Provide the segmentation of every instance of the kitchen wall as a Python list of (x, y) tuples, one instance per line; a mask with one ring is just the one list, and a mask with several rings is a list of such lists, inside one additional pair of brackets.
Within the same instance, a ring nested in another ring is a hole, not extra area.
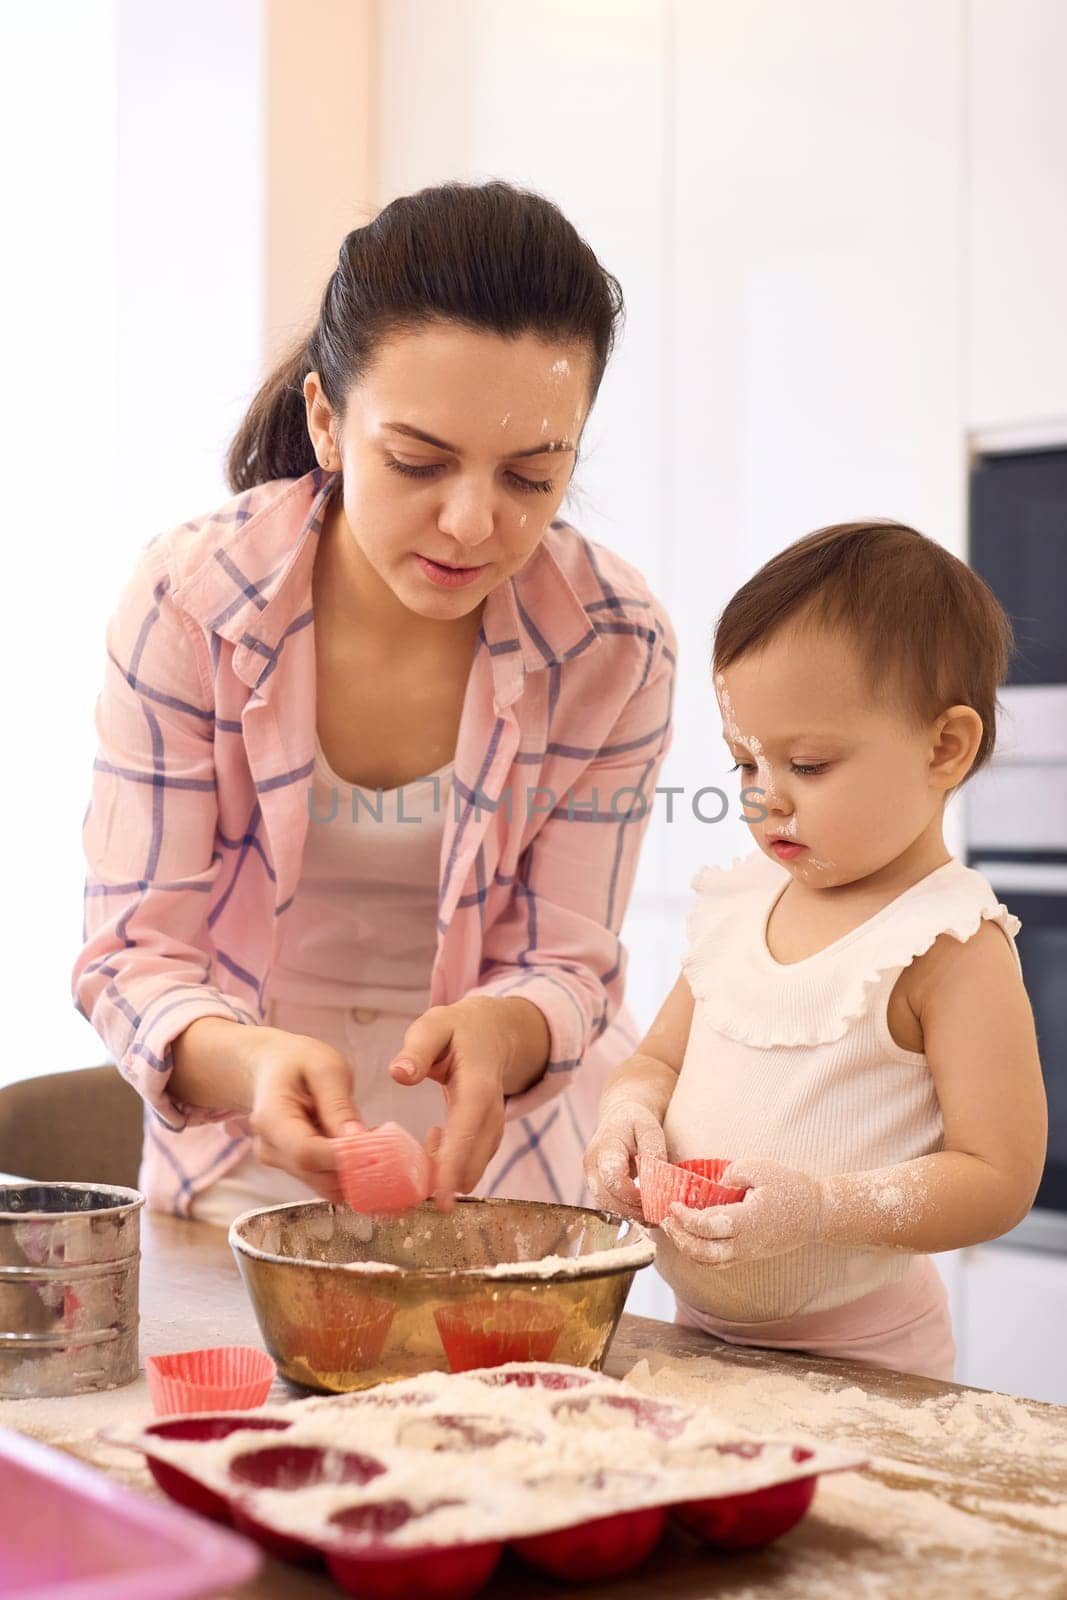
[[(42, 8), (7, 8), (0, 51), (0, 144), (4, 152), (5, 248), (0, 259), (0, 290), (3, 294), (5, 380), (0, 397), (0, 426), (5, 462), (3, 586), (6, 602), (0, 649), (5, 694), (5, 779), (0, 807), (4, 839), (26, 841), (5, 851), (4, 892), (9, 927), (8, 990), (0, 1082), (84, 1059), (86, 1024), (72, 1012), (65, 985), (81, 927), (79, 830), (93, 739), (91, 679), (101, 659), (100, 620), (117, 577), (108, 557), (114, 510), (114, 404), (117, 367), (115, 37), (112, 15), (62, 2), (47, 19)], [(63, 30), (64, 48), (56, 48), (55, 30)], [(52, 105), (64, 106), (64, 117), (50, 116)]]
[[(35, 796), (34, 820), (55, 842), (43, 864), (27, 853), (8, 878), (25, 934), (24, 1003), (0, 1077), (100, 1060), (100, 1044), (68, 1005), (67, 978), (80, 923), (78, 840), (92, 751), (91, 706), (102, 671), (102, 623), (138, 546), (222, 497), (221, 452), (265, 361), (312, 312), (341, 234), (393, 194), (446, 178), (509, 177), (556, 198), (625, 285), (629, 324), (589, 430), (571, 518), (642, 568), (677, 620), (681, 646), (676, 743), (662, 782), (681, 788), (670, 823), (661, 797), (627, 921), (632, 1005), (647, 1022), (676, 973), (692, 871), (749, 848), (736, 815), (715, 826), (695, 819), (690, 798), (702, 784), (732, 789), (706, 669), (712, 625), (727, 596), (772, 552), (822, 522), (867, 514), (901, 516), (963, 552), (968, 433), (976, 429), (1061, 425), (1067, 414), (1067, 328), (1059, 305), (1067, 275), (1067, 9), (1057, 0), (745, 0), (336, 0), (228, 0), (226, 7), (92, 0), (51, 8), (54, 38), (35, 14), (19, 20), (27, 50), (3, 100), (11, 148), (25, 148), (26, 275), (17, 302), (39, 308), (16, 332), (16, 370), (29, 375), (35, 417), (11, 523), (56, 541), (68, 580), (49, 596), (59, 648), (43, 658), (33, 613), (16, 616), (4, 642), (10, 681), (33, 655), (35, 692), (8, 707), (18, 745), (48, 731), (54, 766)], [(966, 1379), (1067, 1400), (1067, 1365), (1002, 1308), (1032, 1296), (1039, 1330), (1067, 1312), (1067, 1266), (998, 1247), (947, 1257)], [(21, 594), (40, 582), (34, 538), (8, 548)], [(668, 1297), (646, 1272), (632, 1304), (667, 1315)], [(9, 837), (27, 814), (11, 788)], [(961, 822), (950, 812), (949, 844), (962, 848)]]
[(8, 249), (4, 252), (5, 330), (5, 624), (0, 636), (4, 682), (8, 779), (4, 786), (5, 892), (11, 930), (8, 1006), (0, 1081), (104, 1060), (103, 1046), (70, 1003), (69, 974), (81, 937), (81, 837), (95, 747), (93, 707), (105, 667), (105, 624), (139, 548), (156, 534), (217, 502), (223, 493), (219, 461), (262, 360), (263, 148), (261, 136), (263, 29), (259, 0), (187, 0), (180, 8), (122, 0), (56, 0), (55, 5), (4, 9), (0, 61)]

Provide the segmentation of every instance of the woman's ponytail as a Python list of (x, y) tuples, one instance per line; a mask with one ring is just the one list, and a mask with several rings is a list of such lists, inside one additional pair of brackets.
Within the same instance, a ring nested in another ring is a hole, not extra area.
[(309, 360), (309, 339), (304, 335), (258, 390), (229, 448), (226, 464), (228, 484), (236, 494), (260, 483), (279, 478), (300, 477), (316, 466), (316, 457), (307, 426), (303, 381), (313, 365)]

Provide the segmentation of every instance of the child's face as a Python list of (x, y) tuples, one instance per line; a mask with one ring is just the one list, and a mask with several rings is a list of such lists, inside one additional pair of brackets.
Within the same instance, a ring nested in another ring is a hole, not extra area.
[[(858, 656), (849, 643), (810, 626), (775, 635), (764, 648), (748, 653), (715, 678), (725, 742), (740, 767), (741, 788), (765, 791), (747, 798), (746, 812), (766, 808), (766, 818), (748, 824), (763, 853), (787, 866), (794, 877), (815, 887), (839, 886), (878, 871), (912, 845), (930, 825), (940, 826), (946, 784), (932, 764), (938, 738), (934, 725), (919, 727), (897, 710), (872, 705)], [(776, 837), (787, 841), (787, 848), (774, 846)]]

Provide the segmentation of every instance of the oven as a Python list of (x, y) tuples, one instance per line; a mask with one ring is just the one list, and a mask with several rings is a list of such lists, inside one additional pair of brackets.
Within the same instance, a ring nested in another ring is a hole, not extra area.
[(1067, 1251), (1067, 851), (1027, 852), (968, 850), (968, 864), (985, 874), (997, 895), (1023, 923), (1016, 940), (1027, 990), (1034, 1015), (1049, 1107), (1049, 1143), (1045, 1170), (1032, 1214), (1003, 1241)]
[(976, 443), (970, 482), (969, 561), (1007, 610), (1016, 633), (1017, 653), (999, 698), (1003, 709), (994, 759), (962, 791), (966, 863), (984, 873), (1000, 900), (1022, 921), (1016, 944), (1034, 1016), (1049, 1108), (1049, 1143), (1045, 1171), (1032, 1214), (1001, 1242), (1067, 1252), (1067, 447), (1060, 439), (1001, 449), (996, 439)]

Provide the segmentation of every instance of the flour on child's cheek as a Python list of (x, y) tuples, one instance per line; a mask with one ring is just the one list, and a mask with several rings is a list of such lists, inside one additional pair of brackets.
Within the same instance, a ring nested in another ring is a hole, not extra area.
[[(726, 734), (736, 743), (744, 744), (750, 752), (756, 764), (756, 786), (762, 791), (765, 804), (776, 803), (770, 766), (766, 759), (761, 742), (757, 737), (744, 735), (738, 725), (724, 674), (720, 672), (715, 677), (715, 684)], [(791, 820), (794, 831), (796, 826), (795, 815)]]
[[(760, 740), (754, 736), (745, 736), (739, 728), (724, 673), (715, 674), (715, 683), (725, 734), (736, 743), (743, 744), (749, 749), (756, 766), (756, 788), (761, 789), (764, 805), (779, 804), (774, 788), (770, 764), (767, 759)], [(835, 870), (837, 863), (808, 854), (795, 860), (791, 865), (797, 874), (804, 876)], [(798, 818), (795, 810), (785, 822), (777, 826), (776, 832), (785, 838), (796, 838), (798, 834)]]
[(733, 710), (732, 701), (726, 683), (724, 674), (720, 672), (715, 678), (715, 684), (725, 731), (729, 737), (740, 740), (740, 733)]

